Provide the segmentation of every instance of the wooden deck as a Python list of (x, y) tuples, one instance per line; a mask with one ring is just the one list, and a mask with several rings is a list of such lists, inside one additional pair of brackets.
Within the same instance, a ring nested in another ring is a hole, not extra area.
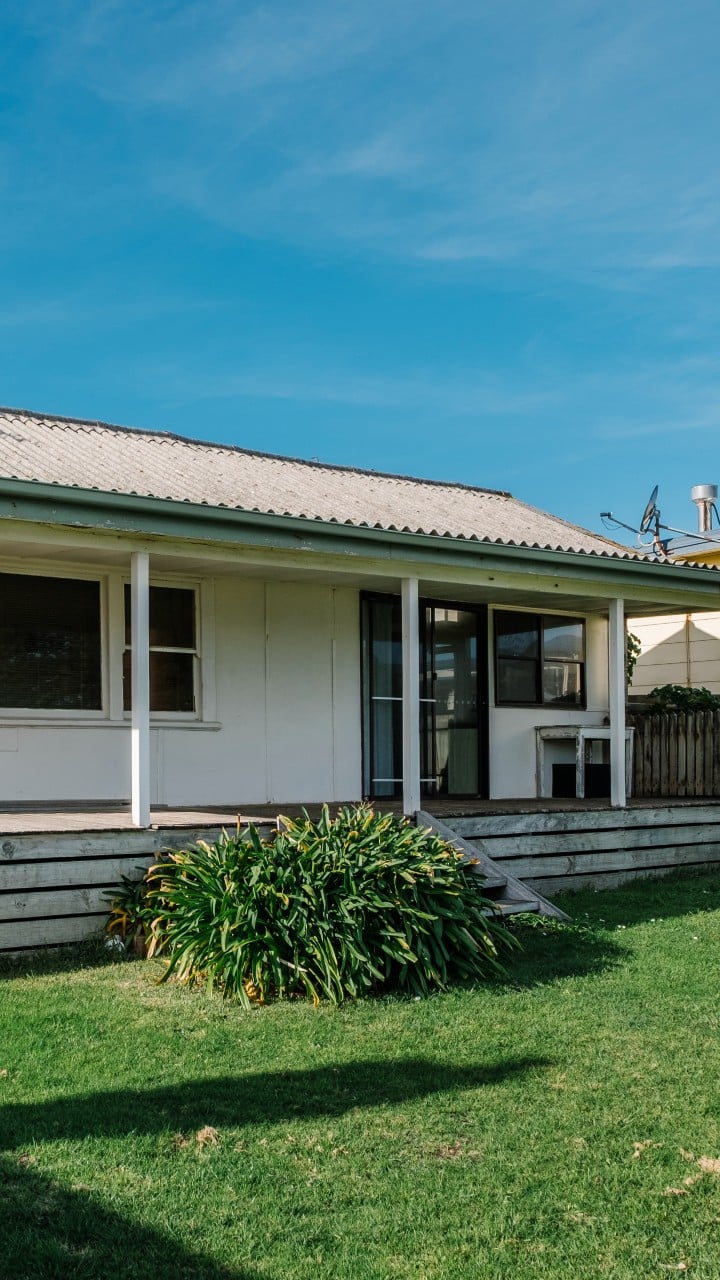
[[(0, 806), (0, 837), (32, 833), (76, 833), (110, 831), (138, 831), (133, 825), (129, 806), (106, 803), (95, 806), (77, 804)], [(192, 827), (221, 828), (234, 831), (239, 820), (243, 826), (253, 821), (259, 825), (275, 824), (278, 815), (299, 816), (304, 808), (313, 817), (318, 817), (321, 807), (319, 803), (303, 805), (296, 802), (262, 804), (230, 803), (210, 808), (154, 807), (151, 812), (151, 828), (167, 830)], [(486, 817), (493, 815), (612, 811), (608, 800), (564, 799), (511, 799), (495, 800), (438, 798), (424, 800), (424, 808), (441, 818)], [(628, 810), (658, 808), (657, 799), (633, 799), (628, 802)], [(707, 807), (713, 801), (687, 798), (671, 800), (673, 806)], [(376, 808), (397, 813), (402, 811), (401, 803), (394, 801), (377, 801)], [(334, 811), (344, 802), (331, 805)], [(720, 811), (720, 798), (716, 803)]]
[[(0, 810), (0, 838), (20, 834), (82, 833), (114, 831), (119, 832), (138, 831), (133, 825), (129, 807), (109, 807), (97, 808), (53, 808), (30, 808), (19, 810)], [(239, 811), (229, 806), (215, 809), (165, 809), (152, 811), (151, 828), (168, 830), (191, 827), (225, 827), (229, 830), (235, 830)], [(253, 813), (259, 822), (264, 822), (269, 819)], [(280, 810), (272, 807), (272, 821)]]
[[(303, 806), (295, 804), (275, 805), (230, 804), (211, 809), (155, 809), (149, 830), (134, 829), (128, 808), (115, 806), (24, 807), (0, 812), (0, 952), (75, 942), (101, 929), (108, 910), (106, 894), (125, 875), (136, 875), (165, 849), (217, 838), (223, 828), (234, 832), (238, 820), (273, 826), (279, 813), (298, 814)], [(606, 801), (540, 800), (428, 802), (428, 813), (481, 854), (494, 871), (550, 900), (559, 891), (587, 886), (602, 888), (643, 875), (659, 875), (678, 867), (693, 868), (720, 864), (720, 802), (703, 800), (633, 801), (626, 810), (611, 809)], [(308, 812), (317, 815), (320, 805), (307, 805)]]

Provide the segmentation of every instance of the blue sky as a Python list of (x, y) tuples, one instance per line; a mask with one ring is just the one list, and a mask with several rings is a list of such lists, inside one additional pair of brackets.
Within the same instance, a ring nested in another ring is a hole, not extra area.
[(262, 4), (177, 0), (5, 0), (0, 19), (0, 264), (0, 403), (178, 432), (259, 449), (496, 487), (593, 529), (608, 507), (632, 524), (656, 482), (666, 521), (694, 528), (689, 486), (720, 480), (720, 9), (716, 3), (477, 0), (276, 0)]

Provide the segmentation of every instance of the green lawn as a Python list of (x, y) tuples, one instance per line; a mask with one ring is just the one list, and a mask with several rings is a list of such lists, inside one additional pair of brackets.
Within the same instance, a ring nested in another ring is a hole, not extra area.
[(161, 964), (113, 961), (86, 951), (0, 964), (0, 1278), (10, 1280), (39, 1278), (257, 1280), (426, 1278), (639, 1280), (689, 1272), (696, 1280), (720, 1278), (720, 1000), (720, 876), (713, 874), (567, 898), (574, 928), (523, 929), (524, 954), (512, 957), (508, 981), (419, 1001), (385, 1000), (337, 1009), (294, 1003), (245, 1012), (203, 992), (155, 984)]

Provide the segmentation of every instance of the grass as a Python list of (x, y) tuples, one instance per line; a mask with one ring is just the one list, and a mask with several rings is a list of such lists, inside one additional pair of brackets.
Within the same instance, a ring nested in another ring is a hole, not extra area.
[(75, 1280), (138, 1279), (333, 1280), (547, 1280), (553, 1278), (633, 1280), (687, 1273), (708, 1280), (720, 1276), (720, 1005), (717, 994), (720, 947), (720, 875), (711, 874), (567, 898), (575, 926), (527, 924), (508, 980), (417, 1001), (387, 999), (334, 1009), (290, 1002), (248, 1012), (202, 992), (155, 984), (161, 963), (113, 962), (103, 952), (75, 951), (0, 964), (0, 1275), (3, 1280)]

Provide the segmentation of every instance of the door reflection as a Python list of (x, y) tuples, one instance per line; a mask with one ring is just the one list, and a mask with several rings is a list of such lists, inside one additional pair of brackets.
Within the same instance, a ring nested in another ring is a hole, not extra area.
[[(487, 659), (487, 618), (485, 607), (461, 607), (427, 600), (420, 603), (420, 717), (422, 790), (426, 796), (477, 796), (485, 793), (486, 728), (483, 712)], [(374, 798), (399, 798), (402, 790), (402, 673), (401, 606), (397, 596), (363, 598), (362, 654), (363, 668), (363, 759), (364, 793)]]
[(477, 794), (480, 786), (479, 767), (478, 619), (476, 612), (433, 604), (424, 606), (423, 685), (421, 720), (423, 731), (423, 774), (428, 794), (454, 796)]

